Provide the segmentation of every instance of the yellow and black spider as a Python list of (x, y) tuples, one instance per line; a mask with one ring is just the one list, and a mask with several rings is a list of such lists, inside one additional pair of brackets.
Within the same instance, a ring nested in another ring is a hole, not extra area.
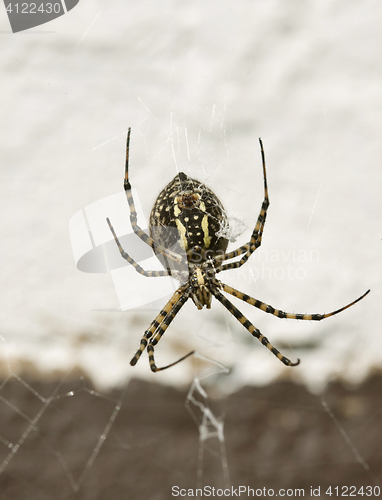
[[(304, 314), (286, 313), (235, 289), (219, 281), (216, 276), (219, 272), (241, 267), (256, 249), (260, 247), (269, 204), (264, 149), (260, 138), (264, 184), (264, 199), (257, 222), (249, 242), (233, 251), (226, 253), (228, 241), (223, 234), (222, 228), (228, 225), (225, 211), (219, 199), (207, 186), (181, 172), (161, 191), (155, 202), (150, 215), (150, 237), (137, 225), (137, 216), (128, 175), (130, 131), (129, 127), (127, 139), (124, 187), (129, 205), (131, 225), (136, 235), (154, 250), (155, 254), (165, 267), (164, 271), (146, 271), (128, 255), (122, 247), (108, 217), (107, 222), (113, 235), (122, 257), (144, 276), (149, 277), (172, 276), (180, 280), (181, 285), (157, 316), (143, 336), (139, 348), (130, 362), (134, 367), (143, 352), (147, 348), (151, 371), (156, 372), (171, 367), (194, 353), (194, 350), (173, 363), (161, 368), (156, 367), (154, 356), (154, 348), (186, 301), (191, 298), (198, 309), (211, 308), (212, 295), (255, 337), (287, 366), (295, 366), (299, 364), (299, 359), (294, 363), (280, 353), (268, 340), (221, 292), (225, 292), (266, 312), (281, 318), (319, 321), (342, 311), (355, 304), (368, 294), (370, 289), (360, 297), (342, 308), (326, 314)], [(241, 255), (239, 260), (229, 263), (225, 262)]]

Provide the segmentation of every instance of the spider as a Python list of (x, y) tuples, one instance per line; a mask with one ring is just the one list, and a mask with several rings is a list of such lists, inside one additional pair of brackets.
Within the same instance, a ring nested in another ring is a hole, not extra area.
[[(260, 138), (264, 186), (264, 198), (256, 224), (249, 241), (235, 250), (226, 253), (228, 242), (220, 230), (229, 224), (222, 204), (215, 194), (205, 185), (181, 172), (161, 191), (155, 202), (150, 215), (150, 236), (139, 227), (128, 173), (129, 161), (130, 127), (127, 138), (124, 187), (129, 205), (131, 226), (138, 237), (151, 247), (165, 269), (160, 271), (146, 271), (123, 249), (109, 219), (106, 219), (122, 257), (135, 268), (137, 272), (146, 277), (174, 276), (182, 283), (145, 332), (140, 342), (139, 348), (130, 362), (132, 366), (136, 364), (143, 352), (147, 349), (150, 367), (153, 373), (169, 368), (182, 361), (196, 351), (192, 351), (169, 365), (159, 368), (155, 365), (154, 348), (184, 304), (191, 298), (198, 309), (211, 308), (212, 295), (255, 337), (283, 363), (288, 366), (297, 366), (301, 361), (292, 362), (275, 348), (263, 334), (226, 297), (222, 292), (229, 294), (267, 313), (283, 318), (318, 321), (342, 312), (364, 298), (370, 290), (349, 304), (332, 312), (324, 314), (305, 314), (287, 313), (235, 289), (217, 279), (216, 275), (220, 272), (238, 268), (245, 264), (253, 252), (260, 247), (269, 204), (264, 148)], [(241, 258), (233, 262), (226, 262), (237, 257)]]

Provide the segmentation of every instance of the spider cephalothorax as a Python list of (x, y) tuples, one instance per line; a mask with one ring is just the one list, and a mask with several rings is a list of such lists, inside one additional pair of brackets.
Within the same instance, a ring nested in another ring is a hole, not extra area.
[(202, 266), (195, 266), (194, 270), (189, 278), (191, 290), (191, 297), (193, 301), (199, 310), (205, 306), (209, 309), (211, 307), (211, 303), (212, 297), (210, 289), (211, 285), (211, 277), (208, 275), (212, 273), (210, 269), (210, 273), (206, 272)]
[[(198, 309), (210, 308), (213, 296), (255, 337), (287, 366), (296, 366), (300, 361), (293, 363), (276, 349), (269, 341), (226, 297), (222, 292), (229, 294), (267, 313), (283, 318), (318, 321), (336, 314), (348, 308), (366, 296), (370, 290), (354, 301), (332, 312), (324, 314), (305, 314), (287, 313), (235, 289), (223, 283), (216, 278), (216, 274), (222, 271), (241, 267), (261, 244), (269, 204), (264, 151), (261, 139), (260, 144), (262, 159), (264, 186), (264, 198), (258, 218), (250, 240), (236, 250), (226, 253), (228, 241), (223, 235), (228, 224), (226, 215), (220, 200), (207, 186), (181, 172), (161, 191), (155, 202), (150, 215), (150, 237), (137, 225), (137, 216), (128, 175), (130, 128), (127, 138), (125, 178), (124, 186), (130, 210), (130, 221), (136, 235), (152, 248), (166, 270), (160, 271), (146, 271), (123, 249), (109, 220), (107, 222), (122, 256), (129, 263), (142, 275), (148, 277), (174, 276), (182, 283), (171, 298), (153, 321), (141, 340), (140, 346), (130, 363), (135, 366), (143, 351), (147, 348), (151, 370), (155, 372), (168, 368), (188, 357), (193, 351), (171, 364), (161, 368), (156, 367), (154, 356), (154, 349), (170, 324), (186, 301), (191, 298)], [(233, 262), (224, 263), (237, 257), (241, 258)]]

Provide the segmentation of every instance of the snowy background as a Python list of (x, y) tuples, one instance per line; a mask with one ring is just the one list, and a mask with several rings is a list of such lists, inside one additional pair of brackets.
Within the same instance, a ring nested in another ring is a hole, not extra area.
[(357, 382), (382, 364), (381, 297), (381, 268), (382, 56), (381, 3), (374, 1), (316, 0), (307, 2), (274, 0), (123, 2), (112, 0), (81, 0), (77, 7), (57, 20), (17, 35), (11, 32), (5, 9), (0, 9), (1, 85), (0, 139), (1, 163), (1, 374), (32, 372), (36, 375), (69, 372), (74, 366), (86, 372), (100, 388), (121, 384), (132, 376), (188, 386), (193, 377), (212, 365), (189, 360), (164, 373), (151, 374), (145, 354), (134, 369), (128, 364), (144, 331), (159, 311), (161, 304), (121, 313), (111, 277), (107, 274), (81, 273), (76, 267), (69, 235), (69, 220), (82, 208), (122, 191), (126, 130), (132, 126), (130, 174), (146, 217), (160, 189), (180, 170), (206, 183), (220, 198), (231, 219), (245, 223), (244, 231), (230, 249), (247, 241), (257, 219), (263, 197), (261, 161), (258, 137), (263, 139), (267, 161), (270, 207), (261, 250), (239, 274), (232, 271), (220, 275), (219, 279), (285, 311), (319, 313), (338, 309), (371, 288), (371, 293), (359, 304), (339, 315), (319, 323), (283, 321), (232, 299), (257, 327), (290, 359), (302, 358), (300, 368), (285, 368), (215, 301), (212, 310), (199, 312), (191, 302), (186, 305), (157, 348), (158, 365), (168, 364), (193, 348), (233, 370), (223, 383), (230, 389), (246, 384), (262, 384), (284, 374), (305, 382), (313, 389), (338, 376)]

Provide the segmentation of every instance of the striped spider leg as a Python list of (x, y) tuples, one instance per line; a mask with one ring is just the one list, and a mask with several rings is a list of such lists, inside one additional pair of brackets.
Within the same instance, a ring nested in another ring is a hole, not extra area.
[[(176, 361), (164, 367), (159, 368), (155, 366), (154, 353), (154, 347), (159, 341), (181, 308), (187, 301), (191, 293), (191, 288), (188, 282), (186, 284), (178, 288), (165, 306), (160, 312), (145, 333), (141, 340), (139, 349), (129, 363), (133, 366), (136, 364), (146, 347), (149, 355), (149, 359), (150, 367), (153, 372), (161, 371), (175, 365), (194, 353), (194, 351), (190, 352)], [(108, 218), (107, 222), (112, 233), (121, 255), (129, 264), (131, 264), (138, 273), (146, 277), (160, 277), (171, 276), (179, 279), (184, 280), (184, 273), (175, 270), (151, 271), (144, 270), (123, 248)]]
[(124, 184), (124, 188), (129, 206), (130, 214), (130, 222), (135, 234), (155, 251), (163, 255), (167, 258), (177, 262), (181, 262), (181, 256), (157, 243), (144, 231), (138, 226), (137, 215), (130, 182), (129, 181), (129, 175), (128, 171), (129, 165), (129, 151), (131, 128), (128, 129), (126, 148), (125, 173)]
[(222, 289), (226, 292), (255, 307), (280, 318), (284, 318), (301, 320), (318, 321), (337, 314), (345, 310), (358, 302), (366, 296), (370, 291), (370, 289), (366, 291), (363, 295), (350, 303), (336, 310), (329, 313), (320, 314), (318, 313), (313, 314), (303, 313), (289, 313), (273, 308), (272, 306), (241, 292), (226, 284), (219, 282)]
[(264, 187), (264, 198), (258, 218), (253, 232), (250, 241), (237, 249), (223, 255), (219, 255), (215, 260), (226, 261), (244, 254), (244, 256), (238, 261), (231, 263), (224, 264), (216, 271), (218, 272), (241, 267), (248, 259), (255, 250), (260, 247), (262, 241), (262, 237), (267, 215), (267, 210), (270, 204), (268, 194), (268, 193), (265, 158), (264, 150), (261, 138), (259, 138), (262, 160)]
[(119, 250), (122, 257), (130, 264), (134, 267), (137, 272), (146, 277), (162, 277), (171, 275), (169, 271), (165, 270), (147, 271), (142, 268), (123, 248), (108, 217), (106, 220), (108, 224)]
[(215, 279), (212, 287), (212, 291), (215, 296), (238, 321), (254, 336), (274, 354), (287, 366), (295, 366), (301, 363), (299, 359), (294, 363), (280, 353), (242, 313), (225, 297), (221, 294), (218, 288), (257, 308), (280, 318), (285, 318), (301, 320), (308, 320), (319, 321), (323, 319), (337, 314), (345, 310), (358, 302), (366, 296), (371, 290), (366, 291), (363, 295), (350, 303), (332, 312), (323, 314), (289, 313), (274, 308), (270, 305), (263, 302), (235, 289)]
[(189, 298), (192, 290), (187, 282), (186, 284), (177, 289), (171, 298), (157, 316), (143, 336), (140, 343), (140, 347), (129, 363), (133, 366), (137, 363), (141, 355), (146, 348), (149, 356), (149, 361), (150, 367), (153, 372), (161, 371), (165, 369), (169, 368), (182, 361), (186, 358), (194, 353), (194, 351), (190, 352), (176, 361), (166, 366), (159, 368), (155, 365), (154, 354), (154, 345), (155, 347), (181, 308)]
[[(220, 287), (225, 291), (225, 285), (218, 281), (214, 279), (215, 283), (211, 285), (211, 290), (213, 294), (234, 317), (256, 338), (266, 347), (283, 363), (287, 366), (296, 366), (300, 363), (300, 359), (293, 363), (271, 344), (267, 338), (238, 310), (219, 290)], [(238, 298), (241, 297), (237, 294)], [(242, 292), (238, 292), (239, 294)]]

